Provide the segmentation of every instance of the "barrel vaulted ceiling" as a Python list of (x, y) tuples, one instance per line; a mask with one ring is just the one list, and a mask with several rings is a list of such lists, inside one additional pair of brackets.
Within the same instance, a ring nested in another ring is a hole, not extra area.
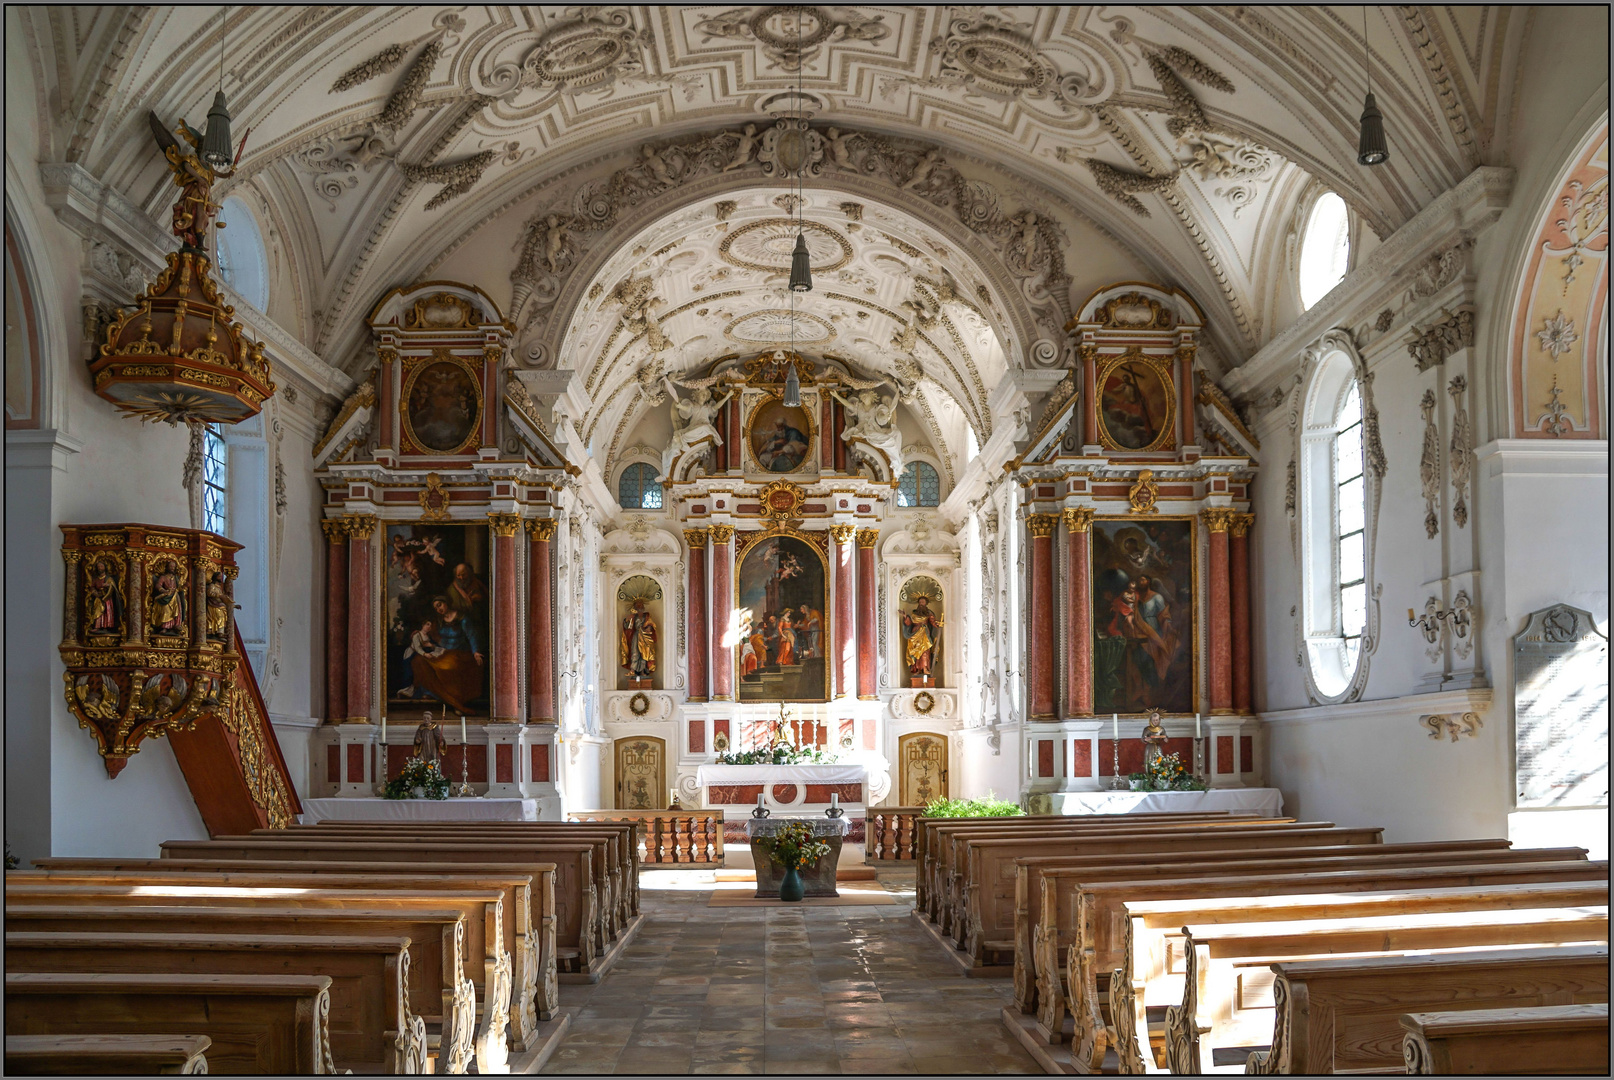
[(1373, 83), (1393, 144), (1390, 164), (1370, 171), (1354, 163), (1363, 87), (1363, 8), (1317, 6), (753, 7), (236, 7), (117, 7), (35, 7), (16, 16), (37, 71), (48, 161), (76, 163), (163, 221), (171, 189), (145, 123), (146, 109), (200, 128), (218, 78), (220, 39), (236, 137), (250, 130), (242, 166), (220, 194), (240, 194), (257, 210), (279, 271), (270, 314), (333, 365), (355, 374), (371, 364), (363, 318), (392, 286), (434, 276), (470, 279), (493, 295), (519, 329), (518, 363), (580, 370), (606, 426), (619, 424), (605, 403), (626, 384), (789, 337), (782, 253), (795, 200), (773, 144), (781, 118), (806, 117), (813, 157), (799, 188), (818, 280), (795, 320), (797, 340), (855, 370), (926, 387), (985, 438), (989, 389), (1008, 367), (1064, 366), (1063, 323), (1094, 288), (1139, 276), (1187, 290), (1203, 308), (1215, 365), (1236, 366), (1297, 314), (1284, 282), (1298, 224), (1295, 209), (1318, 183), (1341, 193), (1370, 232), (1384, 237), (1477, 166), (1500, 161), (1528, 10), (1493, 6), (1381, 6), (1365, 9)]

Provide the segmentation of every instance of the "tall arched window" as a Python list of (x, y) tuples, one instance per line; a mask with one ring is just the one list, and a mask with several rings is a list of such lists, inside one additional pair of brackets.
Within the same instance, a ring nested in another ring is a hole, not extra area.
[(1367, 614), (1367, 476), (1364, 466), (1362, 399), (1351, 360), (1344, 352), (1335, 350), (1324, 357), (1313, 378), (1306, 405), (1301, 452), (1301, 491), (1304, 621), (1310, 672), (1319, 695), (1338, 700), (1346, 693), (1358, 669)]
[(656, 467), (646, 463), (635, 463), (625, 468), (619, 479), (619, 504), (626, 509), (662, 509), (663, 493)]
[(1325, 192), (1313, 203), (1301, 243), (1298, 276), (1299, 295), (1303, 308), (1309, 309), (1339, 284), (1347, 272), (1349, 255), (1348, 211), (1342, 198), (1333, 192)]
[(204, 427), (203, 444), (203, 489), (202, 494), (203, 516), (203, 528), (220, 535), (227, 535), (227, 481), (228, 475), (227, 446), (216, 425), (209, 424)]
[(220, 279), (249, 304), (263, 312), (268, 306), (269, 269), (265, 246), (255, 218), (243, 200), (236, 196), (224, 200), (218, 215), (219, 228), (216, 232), (216, 255)]
[(899, 478), (897, 493), (897, 506), (902, 507), (931, 507), (940, 505), (940, 480), (936, 469), (926, 462), (916, 461), (908, 464)]

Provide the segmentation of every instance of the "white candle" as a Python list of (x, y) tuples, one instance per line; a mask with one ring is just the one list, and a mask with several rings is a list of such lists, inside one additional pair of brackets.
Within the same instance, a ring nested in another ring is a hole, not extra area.
[(381, 718), (380, 737), (380, 743), (385, 747), (386, 739), (386, 734), (387, 720), (384, 713)]
[(1200, 714), (1196, 712), (1195, 717), (1195, 736), (1196, 740), (1201, 738), (1201, 725)]
[(832, 807), (838, 807), (838, 792), (831, 792), (831, 803)]
[(466, 718), (462, 714), (460, 717), (462, 742), (462, 746), (466, 744), (467, 740)]
[(1119, 740), (1118, 713), (1112, 713), (1112, 736), (1115, 741)]

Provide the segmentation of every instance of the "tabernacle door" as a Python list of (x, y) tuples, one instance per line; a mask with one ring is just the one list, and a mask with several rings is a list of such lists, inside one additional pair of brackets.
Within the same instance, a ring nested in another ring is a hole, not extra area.
[(948, 741), (946, 735), (935, 733), (921, 732), (898, 737), (898, 758), (900, 765), (899, 804), (903, 806), (923, 806), (936, 799), (946, 798), (948, 794)]

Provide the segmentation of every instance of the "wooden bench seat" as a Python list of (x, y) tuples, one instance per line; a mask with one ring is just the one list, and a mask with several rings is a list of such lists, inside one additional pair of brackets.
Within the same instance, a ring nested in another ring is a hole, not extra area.
[(594, 844), (565, 844), (551, 841), (496, 843), (333, 840), (267, 840), (237, 842), (205, 841), (169, 841), (162, 844), (163, 858), (253, 860), (268, 862), (332, 862), (352, 871), (367, 863), (392, 863), (501, 865), (530, 875), (546, 863), (555, 866), (556, 954), (562, 969), (589, 970), (597, 954), (595, 945), (603, 936), (593, 869)]
[[(1586, 865), (1584, 848), (1567, 848), (1512, 851), (1505, 840), (1333, 846), (1260, 850), (1235, 849), (1194, 853), (1191, 863), (1138, 864), (1137, 860), (1062, 856), (1021, 857), (1015, 860), (1014, 1002), (1023, 1014), (1036, 1011), (1042, 980), (1057, 980), (1057, 976), (1043, 972), (1043, 956), (1054, 956), (1061, 969), (1076, 930), (1074, 891), (1086, 875), (1095, 881), (1128, 880), (1166, 882), (1177, 876), (1216, 876), (1217, 865), (1226, 864), (1226, 876), (1261, 870), (1264, 863), (1284, 861), (1287, 873), (1354, 871), (1371, 867), (1413, 868), (1464, 865), (1496, 866), (1498, 873), (1507, 873), (1505, 867), (1521, 863), (1554, 867), (1567, 878)], [(1105, 980), (1112, 965), (1101, 958), (1096, 965), (1100, 977)], [(1526, 877), (1519, 880), (1554, 880), (1550, 877)]]
[(1401, 1023), (1406, 1032), (1403, 1052), (1407, 1074), (1460, 1074), (1607, 1075), (1609, 1071), (1609, 1010), (1607, 1001), (1600, 1004), (1547, 1005), (1528, 1007), (1508, 1007), (1455, 1012), (1423, 1012), (1402, 1016)]
[(1209, 1072), (1217, 1051), (1256, 1046), (1270, 1041), (1271, 1007), (1243, 1008), (1247, 974), (1264, 973), (1269, 988), (1270, 965), (1278, 961), (1486, 948), (1556, 945), (1607, 945), (1608, 913), (1607, 905), (1434, 912), (1420, 898), (1417, 912), (1362, 917), (1217, 924), (1187, 924), (1182, 928), (1184, 969), (1182, 1002), (1167, 1008), (1164, 1039), (1168, 1067), (1175, 1073)]
[(391, 936), (410, 939), (410, 1007), (428, 1024), (428, 1042), (436, 1038), (440, 1071), (464, 1073), (477, 1052), (476, 984), (464, 974), (465, 915), (458, 909), (328, 909), (257, 905), (249, 901), (231, 906), (205, 905), (205, 915), (197, 904), (65, 906), (54, 899), (45, 904), (6, 903), (7, 931), (78, 933), (169, 934), (201, 933), (221, 936), (304, 935), (328, 937)]
[(328, 1025), (331, 1054), (337, 1069), (366, 1073), (421, 1074), (427, 1071), (427, 1041), (424, 1020), (410, 1012), (407, 990), (409, 940), (395, 937), (264, 936), (164, 934), (36, 933), (11, 931), (4, 940), (7, 972), (278, 975), (323, 975), (331, 977)]
[(211, 1042), (207, 1053), (209, 1069), (222, 1074), (283, 1075), (323, 1075), (335, 1072), (326, 1037), (330, 979), (324, 976), (12, 973), (6, 975), (5, 1035), (206, 1035)]
[(223, 863), (197, 868), (170, 860), (92, 860), (43, 859), (35, 871), (13, 871), (8, 880), (22, 882), (41, 880), (78, 884), (125, 884), (142, 882), (257, 887), (301, 887), (389, 891), (497, 889), (503, 894), (505, 950), (512, 956), (512, 994), (509, 1032), (512, 1049), (529, 1050), (537, 1038), (537, 1021), (551, 1019), (558, 1004), (554, 942), (553, 869), (539, 869), (535, 875), (513, 873), (509, 869), (459, 873), (438, 866), (399, 864), (390, 874), (381, 870), (386, 864), (365, 867), (367, 872), (357, 873), (329, 864), (282, 863), (266, 868), (261, 862)]
[(967, 834), (956, 835), (951, 842), (960, 850), (962, 871), (955, 876), (958, 908), (954, 921), (953, 941), (967, 953), (973, 965), (984, 962), (983, 951), (987, 941), (1012, 958), (1014, 926), (1016, 858), (1064, 853), (1070, 855), (1148, 853), (1153, 859), (1184, 858), (1193, 852), (1245, 848), (1252, 850), (1303, 846), (1378, 845), (1383, 830), (1312, 827), (1219, 824), (1138, 832), (1092, 832), (1079, 837), (1065, 836), (1005, 838), (975, 838)]
[(7, 1036), (5, 1040), (5, 1072), (10, 1075), (187, 1075), (207, 1073), (206, 1051), (212, 1041), (206, 1035), (29, 1035)]
[[(1263, 1074), (1320, 1074), (1397, 1070), (1404, 1065), (1402, 1015), (1408, 1010), (1435, 1009), (1483, 1010), (1494, 1007), (1608, 1002), (1609, 956), (1606, 946), (1444, 952), (1417, 956), (1378, 956), (1283, 962), (1268, 965), (1273, 978), (1270, 994), (1269, 1048), (1249, 1054), (1244, 1071)], [(1240, 1006), (1259, 1010), (1269, 998), (1253, 998)], [(1544, 1071), (1527, 1067), (1518, 1071)]]
[[(1063, 909), (1069, 919), (1063, 928), (1046, 921), (1037, 931), (1033, 945), (1039, 984), (1038, 1033), (1051, 1042), (1059, 1040), (1067, 1008), (1077, 1021), (1071, 1054), (1102, 1061), (1106, 1041), (1100, 1006), (1106, 999), (1109, 973), (1123, 962), (1125, 903), (1315, 893), (1362, 893), (1401, 889), (1466, 888), (1491, 884), (1606, 881), (1606, 865), (1572, 861), (1553, 863), (1461, 863), (1444, 866), (1397, 866), (1394, 856), (1381, 856), (1377, 846), (1362, 849), (1373, 854), (1313, 861), (1302, 857), (1217, 863), (1188, 863), (1147, 878), (1137, 878), (1136, 868), (1057, 870), (1043, 874), (1043, 913), (1051, 919)], [(1058, 901), (1048, 892), (1062, 889), (1066, 896)], [(1306, 849), (1280, 849), (1300, 853)]]

